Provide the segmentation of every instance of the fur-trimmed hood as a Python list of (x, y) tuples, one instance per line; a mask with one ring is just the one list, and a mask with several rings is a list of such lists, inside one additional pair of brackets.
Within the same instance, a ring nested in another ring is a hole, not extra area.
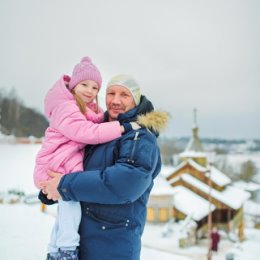
[(119, 121), (121, 120), (131, 122), (135, 121), (140, 125), (148, 129), (154, 133), (157, 136), (166, 128), (170, 119), (170, 114), (167, 112), (160, 110), (154, 110), (154, 108), (152, 102), (144, 96), (142, 94), (140, 104), (135, 108), (131, 110), (125, 114), (119, 116)]
[[(154, 133), (157, 136), (166, 128), (170, 119), (170, 115), (168, 112), (160, 110), (154, 110), (153, 104), (146, 97), (142, 95), (141, 98), (140, 104), (136, 107), (125, 113), (118, 116), (118, 119), (121, 124), (125, 122), (135, 122), (139, 124), (139, 125), (148, 129)], [(108, 113), (106, 110), (105, 115), (105, 121), (109, 120), (108, 119)]]
[(153, 132), (160, 133), (164, 130), (165, 130), (167, 126), (170, 119), (170, 115), (168, 112), (164, 111), (156, 110), (158, 111), (153, 111), (145, 114), (143, 115), (139, 115), (137, 119), (137, 123), (140, 125), (153, 131)]

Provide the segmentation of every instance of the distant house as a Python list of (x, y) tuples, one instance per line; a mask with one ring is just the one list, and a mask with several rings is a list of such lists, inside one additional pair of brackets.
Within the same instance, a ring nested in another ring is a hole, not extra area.
[[(172, 188), (165, 178), (160, 174), (155, 180), (155, 186), (150, 195), (149, 202), (148, 200), (147, 215), (147, 221), (152, 222), (166, 222), (173, 218), (173, 207), (174, 203), (173, 198), (174, 192)], [(170, 168), (166, 170), (173, 169), (174, 168)]]
[[(173, 218), (176, 220), (181, 220), (190, 217), (197, 222), (197, 233), (199, 237), (207, 234), (209, 213), (213, 224), (228, 232), (236, 232), (240, 240), (244, 239), (243, 203), (250, 197), (250, 193), (239, 188), (231, 185), (231, 179), (215, 167), (209, 160), (207, 155), (203, 150), (198, 134), (198, 127), (194, 121), (193, 134), (184, 152), (180, 154), (181, 162), (173, 169), (169, 172), (162, 172), (159, 178), (164, 179), (167, 183), (164, 193), (162, 191), (162, 185), (157, 185), (163, 182), (156, 182), (148, 203), (148, 211), (147, 220), (155, 222), (165, 222)], [(162, 192), (157, 192), (158, 188)]]
[(238, 181), (233, 184), (234, 186), (249, 192), (251, 195), (251, 196), (250, 200), (247, 200), (244, 206), (244, 211), (245, 215), (251, 224), (258, 228), (260, 227), (260, 184), (253, 182)]
[(260, 184), (257, 183), (252, 181), (250, 182), (246, 182), (241, 180), (234, 183), (233, 184), (234, 186), (249, 192), (251, 195), (251, 200), (256, 203), (260, 204)]

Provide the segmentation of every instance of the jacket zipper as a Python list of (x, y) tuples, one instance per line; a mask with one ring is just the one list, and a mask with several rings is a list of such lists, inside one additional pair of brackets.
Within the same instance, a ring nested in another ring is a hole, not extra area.
[(135, 161), (134, 160), (134, 156), (137, 142), (139, 133), (140, 132), (136, 132), (135, 135), (134, 140), (133, 138), (134, 142), (130, 158), (127, 160), (129, 162), (133, 164)]

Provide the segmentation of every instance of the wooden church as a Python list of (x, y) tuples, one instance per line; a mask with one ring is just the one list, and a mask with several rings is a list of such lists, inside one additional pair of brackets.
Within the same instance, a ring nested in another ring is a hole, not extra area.
[(210, 217), (212, 226), (216, 226), (220, 229), (237, 234), (240, 240), (244, 240), (243, 203), (250, 197), (249, 193), (232, 185), (231, 179), (215, 167), (213, 162), (209, 161), (210, 157), (203, 150), (198, 133), (199, 129), (196, 122), (196, 111), (194, 114), (194, 125), (192, 129), (192, 136), (184, 152), (179, 155), (180, 161), (176, 167), (163, 167), (159, 176), (155, 181), (155, 186), (151, 193), (148, 205), (147, 221), (154, 222), (166, 222), (172, 219), (178, 221), (187, 218), (192, 218), (197, 224), (197, 236), (201, 237), (207, 234), (209, 217)]

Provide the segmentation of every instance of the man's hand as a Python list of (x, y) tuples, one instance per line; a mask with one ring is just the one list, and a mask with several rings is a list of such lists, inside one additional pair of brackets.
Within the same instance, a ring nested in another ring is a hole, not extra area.
[(63, 175), (59, 173), (50, 171), (49, 170), (48, 175), (53, 178), (52, 179), (48, 181), (44, 181), (40, 182), (40, 186), (43, 192), (44, 193), (46, 194), (48, 199), (57, 200), (61, 198), (61, 196), (58, 191), (57, 188)]

